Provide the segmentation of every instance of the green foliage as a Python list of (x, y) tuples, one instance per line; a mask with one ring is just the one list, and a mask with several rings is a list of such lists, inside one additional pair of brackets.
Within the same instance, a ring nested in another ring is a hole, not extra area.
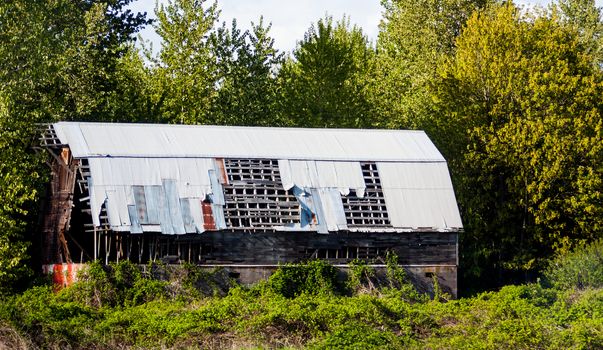
[(560, 15), (562, 21), (577, 30), (579, 34), (581, 42), (592, 56), (594, 64), (599, 65), (603, 62), (603, 24), (601, 16), (601, 8), (597, 6), (595, 0), (559, 0), (553, 4), (554, 8)]
[(212, 54), (208, 38), (218, 18), (217, 3), (207, 5), (205, 0), (171, 0), (166, 3), (159, 4), (155, 11), (157, 18), (155, 26), (156, 31), (163, 41), (156, 66), (152, 73), (153, 90), (151, 97), (158, 120), (171, 123), (184, 123), (188, 124), (205, 123), (209, 121), (208, 109), (215, 95), (214, 85), (216, 84), (216, 66)]
[(224, 24), (216, 28), (219, 12), (216, 2), (209, 4), (204, 0), (173, 0), (158, 6), (155, 11), (158, 19), (155, 29), (163, 41), (157, 58), (151, 58), (152, 64), (151, 69), (137, 68), (138, 72), (142, 72), (142, 79), (148, 81), (149, 88), (143, 93), (148, 97), (144, 104), (151, 115), (152, 120), (171, 123), (229, 125), (280, 125), (286, 123), (278, 119), (277, 111), (278, 91), (275, 70), (282, 62), (283, 56), (274, 47), (274, 40), (269, 36), (270, 25), (265, 26), (262, 18), (248, 31), (241, 32), (235, 19), (229, 29)]
[(430, 86), (437, 76), (437, 70), (443, 59), (454, 53), (456, 37), (460, 34), (466, 21), (474, 11), (484, 6), (489, 1), (485, 0), (460, 1), (456, 0), (382, 0), (384, 10), (377, 42), (377, 56), (374, 75), (370, 78), (370, 99), (378, 119), (377, 125), (381, 127), (422, 129), (427, 130), (429, 134), (437, 128), (437, 120), (433, 120), (435, 111)]
[(304, 294), (337, 294), (342, 292), (342, 287), (337, 277), (337, 269), (331, 265), (321, 260), (314, 260), (304, 264), (288, 264), (280, 266), (278, 270), (270, 277), (268, 284), (272, 290), (288, 298), (292, 298)]
[(399, 288), (408, 282), (406, 278), (406, 273), (403, 268), (399, 264), (399, 260), (396, 252), (388, 251), (386, 257), (387, 279), (389, 280), (390, 286), (395, 288)]
[(211, 49), (216, 59), (218, 82), (217, 94), (212, 104), (210, 113), (212, 124), (238, 125), (273, 126), (285, 125), (287, 119), (281, 120), (278, 114), (278, 100), (279, 94), (275, 71), (283, 62), (283, 55), (274, 48), (274, 39), (269, 36), (271, 25), (265, 26), (262, 17), (257, 25), (252, 22), (251, 31), (242, 32), (237, 27), (237, 23), (234, 19), (230, 30), (224, 25), (213, 32), (210, 38)]
[(378, 330), (355, 322), (350, 323), (337, 328), (332, 332), (328, 333), (327, 337), (307, 347), (310, 349), (397, 349), (402, 348), (400, 340), (394, 332)]
[(131, 35), (146, 23), (144, 16), (124, 10), (131, 0), (77, 1), (68, 0), (48, 1), (24, 1), (19, 0), (0, 3), (0, 124), (0, 197), (3, 201), (0, 210), (0, 292), (5, 293), (18, 285), (17, 280), (29, 276), (31, 271), (27, 265), (29, 244), (33, 239), (38, 206), (36, 202), (48, 171), (42, 167), (43, 157), (35, 154), (30, 147), (35, 134), (35, 123), (59, 120), (110, 120), (119, 114), (120, 94), (116, 92), (118, 83), (116, 64), (129, 48), (125, 44), (131, 40)]
[(503, 271), (529, 271), (543, 267), (545, 257), (555, 250), (562, 251), (582, 242), (591, 241), (600, 235), (603, 216), (601, 212), (603, 141), (601, 91), (602, 73), (592, 65), (592, 58), (580, 43), (580, 37), (575, 30), (562, 24), (557, 17), (525, 14), (510, 4), (490, 7), (473, 15), (457, 41), (455, 55), (441, 68), (436, 97), (442, 114), (438, 140), (448, 140), (443, 149), (448, 155), (467, 231), (462, 237), (463, 264), (472, 274), (479, 275), (483, 266), (492, 271), (485, 274), (500, 277)]
[(152, 301), (157, 298), (168, 298), (168, 283), (148, 276), (143, 276), (138, 267), (127, 260), (104, 267), (99, 261), (92, 262), (80, 273), (79, 282), (72, 287), (61, 291), (58, 296), (66, 300), (75, 302), (96, 308), (123, 306), (133, 306)]
[(582, 248), (578, 248), (571, 252), (559, 255), (555, 259), (551, 261), (549, 266), (545, 272), (545, 276), (552, 285), (561, 289), (567, 289), (576, 288), (580, 289), (589, 288), (603, 288), (603, 241), (599, 240)]
[[(86, 280), (55, 294), (50, 287), (36, 287), (0, 301), (0, 321), (38, 347), (105, 348), (270, 348), (285, 347), (323, 349), (332, 348), (359, 349), (370, 348), (407, 349), (443, 348), (511, 349), (518, 348), (600, 348), (603, 344), (603, 289), (586, 288), (581, 290), (548, 289), (536, 284), (503, 287), (500, 291), (483, 293), (471, 298), (441, 302), (427, 298), (408, 301), (401, 290), (390, 288), (383, 289), (378, 293), (345, 296), (330, 292), (311, 293), (301, 292), (295, 296), (287, 296), (272, 288), (273, 281), (251, 288), (236, 286), (223, 296), (190, 296), (184, 289), (180, 289), (188, 298), (163, 298), (165, 291), (150, 292), (154, 296), (138, 303), (92, 305), (84, 298), (71, 298), (80, 283), (91, 283)], [(98, 282), (110, 281), (113, 295), (133, 295), (140, 286), (136, 284), (139, 274), (128, 263), (100, 271), (97, 266), (89, 266)], [(282, 266), (278, 280), (293, 279), (291, 266)], [(197, 280), (198, 272), (192, 271), (185, 284)], [(325, 268), (309, 263), (318, 272)], [(162, 267), (158, 266), (154, 273), (163, 274)], [(148, 280), (159, 282), (149, 275)], [(188, 265), (183, 271), (194, 269)], [(121, 291), (114, 290), (119, 284)]]
[(356, 26), (350, 27), (349, 19), (344, 18), (334, 23), (331, 17), (326, 17), (310, 27), (293, 52), (293, 57), (286, 60), (279, 73), (282, 91), (282, 101), (281, 113), (291, 118), (291, 123), (296, 126), (311, 127), (343, 127), (352, 128), (373, 126), (373, 112), (367, 97), (368, 92), (367, 78), (372, 71), (374, 52), (362, 30)]
[(375, 270), (363, 260), (355, 259), (349, 264), (347, 287), (354, 291), (358, 291), (365, 288), (370, 291), (374, 289), (375, 287), (372, 281), (375, 276)]

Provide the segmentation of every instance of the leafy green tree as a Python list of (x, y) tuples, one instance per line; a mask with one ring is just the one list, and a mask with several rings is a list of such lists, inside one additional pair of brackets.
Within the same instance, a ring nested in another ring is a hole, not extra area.
[(0, 197), (3, 201), (0, 205), (0, 295), (10, 291), (15, 282), (30, 275), (31, 271), (26, 264), (29, 257), (28, 250), (31, 240), (26, 236), (27, 214), (29, 213), (32, 201), (36, 198), (36, 183), (40, 176), (36, 168), (37, 162), (35, 156), (22, 150), (27, 149), (30, 139), (23, 139), (22, 129), (30, 129), (31, 125), (27, 121), (21, 120), (10, 113), (9, 100), (0, 94)]
[(601, 94), (603, 83), (600, 69), (592, 65), (592, 53), (582, 44), (579, 32), (565, 25), (554, 15), (525, 15), (511, 4), (491, 7), (472, 16), (458, 39), (455, 56), (442, 68), (437, 97), (441, 132), (437, 139), (450, 138), (446, 147), (467, 231), (462, 237), (463, 265), (476, 275), (492, 267), (497, 271), (529, 271), (542, 265), (542, 259), (555, 251), (564, 251), (577, 244), (596, 239), (600, 234), (603, 223), (603, 127)]
[(262, 17), (257, 25), (252, 23), (251, 31), (241, 32), (234, 19), (230, 31), (224, 24), (211, 35), (211, 48), (217, 60), (217, 68), (218, 82), (217, 95), (212, 105), (211, 118), (213, 123), (235, 125), (281, 125), (285, 123), (279, 120), (277, 109), (278, 86), (275, 73), (283, 61), (283, 54), (274, 48), (274, 39), (269, 35), (270, 25), (264, 26)]
[(455, 50), (455, 40), (460, 33), (466, 21), (473, 12), (486, 4), (489, 0), (382, 0), (384, 10), (376, 47), (377, 51), (376, 69), (371, 81), (371, 100), (380, 119), (378, 126), (396, 128), (415, 128), (426, 129), (429, 133), (434, 127), (432, 117), (434, 113), (430, 86), (437, 76), (437, 70), (443, 59), (453, 54)]
[(581, 38), (581, 42), (588, 47), (588, 49), (592, 54), (595, 60), (594, 64), (599, 64), (603, 63), (603, 24), (601, 16), (601, 8), (597, 6), (594, 0), (560, 0), (553, 6), (554, 10), (558, 11), (563, 22), (571, 26), (578, 31)]
[(115, 118), (111, 106), (119, 96), (115, 91), (115, 72), (118, 59), (128, 50), (124, 44), (132, 39), (131, 35), (147, 22), (142, 14), (134, 14), (124, 8), (131, 0), (80, 1), (28, 1), (20, 0), (0, 5), (0, 58), (0, 79), (5, 93), (17, 102), (13, 106), (31, 117), (37, 112), (39, 120), (62, 119), (81, 119), (110, 120)]
[(35, 203), (47, 170), (36, 154), (30, 148), (35, 139), (35, 123), (59, 120), (115, 120), (120, 97), (117, 91), (116, 67), (118, 62), (127, 52), (132, 36), (146, 21), (143, 14), (134, 14), (124, 8), (131, 0), (77, 1), (70, 0), (40, 1), (18, 0), (0, 3), (0, 196), (3, 200), (0, 210), (0, 284), (3, 290), (8, 290), (19, 277), (24, 275), (28, 269), (24, 264), (28, 257), (27, 249), (33, 237), (33, 224), (36, 218)]
[(209, 38), (218, 18), (219, 13), (216, 2), (208, 6), (205, 0), (170, 0), (165, 4), (161, 4), (156, 8), (157, 22), (155, 26), (157, 32), (162, 39), (162, 44), (153, 74), (154, 87), (151, 98), (159, 120), (174, 123), (206, 123), (211, 120), (209, 110), (216, 93), (215, 87), (217, 83), (216, 62), (211, 49)]
[(367, 97), (367, 78), (372, 72), (374, 52), (362, 30), (356, 26), (350, 27), (349, 19), (344, 18), (334, 24), (331, 17), (326, 17), (311, 26), (293, 52), (293, 58), (286, 60), (279, 74), (283, 93), (281, 114), (291, 118), (292, 125), (314, 127), (367, 127), (372, 125), (373, 113)]

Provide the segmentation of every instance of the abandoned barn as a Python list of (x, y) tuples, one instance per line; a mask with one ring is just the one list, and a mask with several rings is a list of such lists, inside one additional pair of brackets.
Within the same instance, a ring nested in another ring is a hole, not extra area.
[(400, 263), (418, 280), (429, 280), (435, 274), (446, 291), (455, 295), (458, 252), (458, 236), (462, 226), (446, 161), (425, 133), (420, 131), (279, 128), (60, 122), (46, 126), (41, 134), (42, 145), (51, 156), (52, 177), (45, 206), (42, 233), (43, 260), (46, 265), (79, 263), (97, 259), (106, 262), (128, 259), (137, 263), (159, 260), (169, 263), (187, 262), (210, 266), (225, 266), (252, 279), (267, 273), (282, 263), (303, 261), (316, 258), (325, 259), (336, 265), (344, 265), (357, 258), (377, 266), (382, 265), (389, 250), (397, 253)]

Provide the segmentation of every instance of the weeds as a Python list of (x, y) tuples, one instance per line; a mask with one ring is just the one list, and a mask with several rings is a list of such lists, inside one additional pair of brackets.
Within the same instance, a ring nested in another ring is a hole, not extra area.
[(92, 263), (78, 283), (57, 293), (49, 286), (34, 287), (22, 294), (0, 300), (0, 332), (7, 347), (22, 348), (213, 348), (234, 347), (331, 349), (484, 348), (603, 348), (603, 289), (588, 287), (581, 289), (548, 288), (539, 284), (506, 287), (497, 292), (484, 293), (471, 298), (441, 302), (439, 292), (433, 300), (411, 288), (394, 255), (387, 258), (386, 280), (382, 281), (369, 266), (358, 261), (351, 265), (346, 281), (331, 265), (318, 261), (300, 265), (284, 265), (267, 281), (249, 288), (232, 284), (224, 271), (207, 271), (191, 265), (177, 268), (161, 265), (149, 265), (142, 271), (126, 262), (106, 267)]

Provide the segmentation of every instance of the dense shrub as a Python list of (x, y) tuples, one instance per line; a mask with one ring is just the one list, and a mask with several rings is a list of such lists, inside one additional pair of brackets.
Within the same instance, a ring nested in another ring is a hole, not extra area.
[(299, 295), (303, 293), (314, 294), (329, 293), (340, 294), (343, 292), (343, 287), (338, 278), (338, 272), (336, 268), (329, 264), (321, 260), (314, 260), (304, 264), (286, 264), (281, 266), (269, 279), (269, 286), (276, 292), (286, 297), (291, 298)]
[(581, 289), (589, 287), (595, 288), (599, 288), (603, 287), (603, 239), (589, 245), (558, 257), (552, 261), (545, 273), (545, 275), (549, 283), (558, 288), (563, 289), (576, 288)]
[[(370, 293), (365, 290), (347, 296), (334, 269), (325, 263), (313, 262), (301, 266), (285, 265), (268, 281), (249, 288), (229, 285), (227, 292), (193, 294), (191, 290), (212, 290), (211, 286), (223, 272), (209, 272), (186, 266), (171, 270), (165, 266), (151, 266), (142, 273), (126, 263), (105, 268), (93, 263), (82, 281), (57, 293), (49, 286), (36, 287), (0, 301), (0, 324), (4, 326), (0, 334), (7, 334), (7, 339), (0, 338), (0, 347), (12, 348), (11, 344), (27, 344), (27, 348), (107, 348), (111, 349), (164, 348), (262, 348), (421, 349), (460, 348), (493, 349), (564, 348), (586, 349), (603, 348), (603, 289), (569, 289), (547, 288), (537, 284), (504, 287), (499, 292), (487, 292), (471, 298), (442, 302), (417, 293), (410, 299), (407, 284), (384, 283)], [(158, 276), (172, 276), (166, 281), (157, 280)], [(181, 279), (178, 286), (174, 286), (176, 276)]]

